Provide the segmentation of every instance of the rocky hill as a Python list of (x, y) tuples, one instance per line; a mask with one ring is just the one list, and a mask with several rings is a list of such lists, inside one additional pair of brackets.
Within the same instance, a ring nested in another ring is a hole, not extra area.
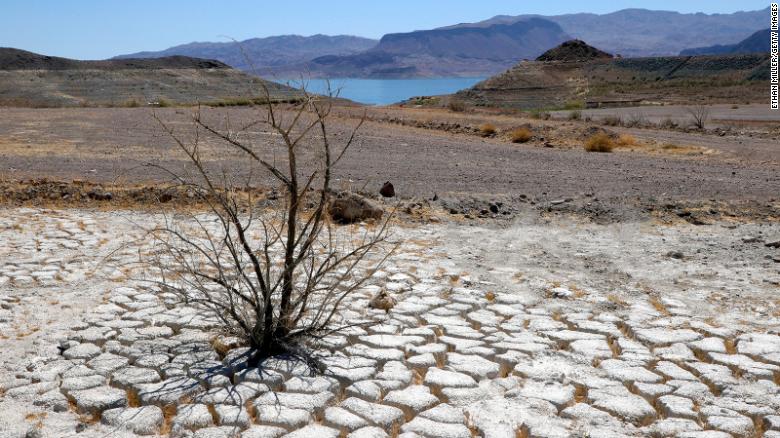
[(680, 53), (681, 56), (688, 55), (707, 55), (730, 54), (759, 53), (770, 53), (770, 29), (765, 29), (755, 33), (749, 37), (736, 44), (728, 45), (719, 45), (689, 49), (685, 50)]
[(11, 48), (0, 48), (0, 106), (45, 107), (80, 106), (133, 106), (156, 102), (168, 102), (172, 104), (187, 104), (242, 99), (257, 96), (259, 86), (264, 83), (270, 88), (273, 98), (283, 100), (293, 98), (297, 92), (288, 87), (259, 79), (234, 69), (219, 61), (177, 56), (152, 59), (134, 59), (83, 61), (48, 56)]
[(746, 55), (626, 58), (597, 58), (581, 61), (523, 61), (511, 69), (456, 94), (454, 98), (478, 106), (509, 107), (523, 109), (549, 109), (612, 106), (631, 106), (647, 103), (666, 103), (687, 104), (697, 102), (707, 103), (728, 102), (760, 102), (765, 100), (765, 85), (769, 75), (769, 55), (751, 54)]
[(236, 68), (249, 71), (254, 69), (265, 75), (279, 67), (303, 63), (322, 56), (337, 55), (351, 55), (368, 50), (377, 45), (377, 40), (345, 35), (332, 36), (324, 35), (305, 36), (293, 35), (284, 35), (264, 38), (254, 38), (239, 42), (197, 42), (176, 46), (161, 51), (141, 52), (116, 57), (116, 59), (131, 58), (155, 58), (176, 55), (180, 55), (219, 60)]
[(481, 22), (460, 24), (443, 29), (462, 28), (487, 27), (499, 24), (509, 24), (535, 17), (543, 18), (559, 25), (568, 34), (609, 52), (627, 57), (665, 56), (678, 54), (681, 50), (704, 45), (727, 44), (744, 39), (758, 30), (766, 27), (769, 14), (769, 8), (757, 11), (742, 11), (729, 14), (705, 14), (701, 13), (685, 14), (668, 11), (657, 11), (642, 9), (627, 9), (601, 15), (588, 13), (570, 14), (551, 16), (527, 15), (511, 16), (507, 15), (497, 16)]
[(561, 27), (549, 21), (537, 18), (533, 18), (509, 24), (500, 24), (478, 28), (462, 28), (429, 30), (385, 35), (376, 47), (363, 53), (346, 56), (327, 56), (314, 59), (307, 63), (278, 70), (280, 74), (304, 71), (313, 76), (332, 77), (373, 77), (480, 76), (495, 74), (508, 68), (521, 59), (534, 58), (549, 48), (570, 39)]
[(613, 58), (613, 55), (600, 50), (589, 45), (583, 41), (579, 40), (571, 40), (551, 49), (539, 56), (536, 61), (585, 61), (593, 59), (606, 58)]

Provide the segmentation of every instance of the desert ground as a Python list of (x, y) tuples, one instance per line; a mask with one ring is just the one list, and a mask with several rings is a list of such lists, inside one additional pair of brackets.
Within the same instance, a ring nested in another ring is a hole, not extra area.
[[(720, 202), (733, 206), (748, 203), (751, 208), (764, 209), (776, 202), (780, 191), (778, 123), (732, 128), (713, 127), (707, 132), (645, 128), (604, 127), (590, 120), (534, 120), (525, 115), (492, 112), (462, 113), (423, 108), (365, 108), (345, 107), (337, 109), (333, 130), (343, 139), (365, 114), (367, 120), (351, 153), (340, 163), (336, 177), (341, 187), (375, 191), (386, 181), (392, 181), (400, 198), (451, 200), (457, 210), (478, 212), (494, 201), (502, 202), (511, 211), (561, 200), (571, 200), (579, 210), (642, 210), (680, 203)], [(0, 159), (0, 171), (5, 179), (16, 180), (46, 178), (59, 181), (83, 180), (104, 183), (132, 184), (166, 181), (171, 176), (149, 163), (175, 170), (182, 170), (183, 160), (171, 139), (163, 132), (149, 108), (51, 109), (16, 109), (0, 108), (0, 144), (4, 152)], [(588, 153), (581, 146), (593, 133), (607, 130), (614, 136), (627, 134), (633, 137), (632, 143), (609, 154)], [(224, 109), (204, 109), (204, 118), (223, 128), (227, 120), (234, 131), (256, 119), (253, 109)], [(211, 150), (214, 169), (243, 169), (246, 165), (241, 154), (221, 152), (215, 138), (201, 138), (202, 143)], [(186, 137), (191, 133), (191, 108), (165, 108), (154, 111), (158, 117)], [(240, 132), (240, 138), (262, 143), (275, 135), (257, 126)], [(527, 126), (534, 136), (526, 144), (513, 144), (507, 134), (518, 126)], [(283, 160), (274, 148), (263, 148), (262, 153), (270, 160)], [(492, 123), (497, 133), (483, 137), (479, 127)], [(748, 106), (742, 110), (749, 116), (757, 111)]]
[[(630, 115), (639, 110), (584, 110), (576, 119), (563, 112), (544, 120), (524, 113), (482, 110), (464, 113), (430, 108), (366, 108), (337, 107), (333, 129), (341, 139), (366, 115), (357, 145), (336, 170), (337, 186), (373, 195), (387, 211), (401, 204), (389, 236), (399, 250), (342, 309), (342, 317), (359, 325), (328, 337), (320, 346), (327, 369), (321, 376), (280, 360), (269, 362), (263, 371), (241, 367), (239, 347), (215, 331), (217, 321), (193, 307), (174, 305), (169, 296), (143, 280), (150, 275), (143, 230), (163, 221), (162, 211), (176, 208), (122, 199), (122, 190), (164, 184), (169, 178), (150, 162), (184, 173), (184, 162), (146, 108), (0, 109), (0, 169), (3, 179), (0, 222), (0, 437), (364, 437), (442, 438), (477, 437), (780, 437), (780, 157), (778, 121), (726, 124), (725, 119), (756, 121), (759, 109), (749, 106), (715, 108), (708, 129), (605, 126), (600, 117)], [(250, 174), (245, 159), (219, 150), (215, 139), (203, 138), (203, 152), (212, 167)], [(238, 129), (252, 121), (253, 108), (203, 109), (206, 119)], [(190, 139), (189, 108), (159, 108), (157, 116)], [(599, 131), (624, 140), (612, 153), (585, 152), (582, 144)], [(382, 289), (398, 301), (387, 311), (370, 308), (369, 300)], [(239, 133), (245, 139), (275, 143), (274, 134), (254, 126)], [(653, 109), (644, 118), (685, 117), (682, 109)], [(385, 180), (394, 183), (398, 198), (382, 199), (375, 194)], [(524, 143), (512, 143), (512, 130), (525, 126), (533, 135)], [(86, 185), (113, 196), (73, 196)], [(269, 159), (283, 160), (269, 147), (261, 152)], [(341, 227), (343, 234), (364, 228), (360, 224)]]

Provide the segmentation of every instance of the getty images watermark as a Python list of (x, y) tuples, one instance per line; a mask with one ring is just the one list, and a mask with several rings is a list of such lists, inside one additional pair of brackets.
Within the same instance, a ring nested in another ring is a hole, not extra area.
[(770, 73), (770, 86), (771, 108), (777, 110), (778, 108), (778, 95), (780, 85), (778, 79), (778, 3), (772, 3), (770, 9), (771, 13), (770, 26), (770, 64), (771, 68)]

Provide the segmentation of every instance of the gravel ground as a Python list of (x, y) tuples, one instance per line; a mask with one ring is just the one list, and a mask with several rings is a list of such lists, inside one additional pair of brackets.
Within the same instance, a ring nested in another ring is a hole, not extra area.
[[(667, 105), (652, 106), (593, 109), (582, 110), (582, 115), (600, 119), (610, 116), (620, 117), (626, 121), (639, 118), (650, 123), (659, 123), (665, 120), (670, 119), (682, 125), (690, 124), (693, 119), (689, 111), (695, 106)], [(724, 105), (724, 104), (708, 106), (709, 110), (707, 124), (721, 126), (738, 126), (742, 124), (748, 126), (752, 123), (780, 124), (780, 113), (771, 110), (768, 104)], [(554, 111), (552, 116), (563, 118), (567, 117), (570, 111)]]
[[(780, 225), (763, 223), (664, 226), (650, 221), (600, 225), (568, 219), (521, 218), (506, 226), (471, 226), (449, 223), (419, 227), (399, 225), (393, 235), (403, 242), (398, 254), (341, 312), (345, 319), (371, 321), (370, 325), (328, 338), (327, 374), (315, 377), (282, 362), (269, 364), (264, 375), (241, 368), (237, 349), (220, 356), (211, 346), (213, 320), (193, 307), (171, 307), (170, 297), (127, 278), (144, 270), (132, 248), (114, 251), (139, 233), (137, 225), (155, 223), (159, 217), (146, 214), (68, 210), (4, 209), (0, 221), (0, 335), (4, 351), (0, 359), (0, 437), (88, 437), (158, 435), (202, 437), (386, 437), (560, 437), (579, 436), (780, 437), (780, 247)], [(382, 288), (399, 301), (390, 312), (368, 309), (368, 300)]]
[[(631, 130), (641, 141), (672, 142), (701, 151), (691, 155), (621, 150), (610, 154), (587, 153), (579, 147), (545, 147), (541, 144), (518, 145), (501, 138), (486, 138), (370, 121), (363, 127), (359, 141), (337, 169), (337, 186), (377, 190), (386, 181), (392, 181), (400, 197), (489, 197), (500, 196), (515, 199), (522, 195), (544, 201), (581, 197), (587, 193), (614, 206), (644, 202), (658, 204), (678, 200), (754, 201), (761, 203), (772, 201), (780, 191), (780, 151), (775, 140), (735, 136), (724, 137), (652, 130)], [(141, 182), (163, 179), (162, 173), (145, 165), (151, 161), (180, 171), (182, 164), (169, 139), (163, 136), (151, 118), (149, 108), (130, 109), (0, 109), (0, 145), (5, 151), (0, 157), (0, 169), (4, 178), (18, 180), (27, 178), (76, 179), (104, 182)], [(568, 122), (530, 120), (507, 115), (463, 114), (394, 109), (370, 111), (411, 114), (413, 118), (426, 114), (434, 119), (471, 124), (493, 119), (501, 130), (529, 122), (560, 131), (561, 142), (575, 130), (582, 130), (587, 126)], [(211, 120), (224, 122), (227, 113), (234, 128), (250, 120), (252, 109), (216, 109), (207, 111)], [(246, 161), (239, 155), (212, 150), (213, 166), (234, 170), (246, 168)], [(189, 132), (185, 114), (191, 110), (165, 108), (157, 112), (182, 134)], [(334, 124), (334, 131), (342, 137), (355, 120), (343, 117)], [(261, 131), (249, 131), (245, 138), (266, 141), (273, 136)], [(267, 158), (281, 160), (271, 149), (264, 149)], [(208, 149), (214, 140), (202, 139)], [(583, 141), (573, 137), (567, 143)]]

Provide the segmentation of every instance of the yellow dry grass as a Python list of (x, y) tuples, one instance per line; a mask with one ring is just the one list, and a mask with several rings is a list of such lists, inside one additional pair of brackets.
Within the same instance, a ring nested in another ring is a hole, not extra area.
[(525, 143), (529, 141), (533, 138), (533, 133), (530, 129), (523, 127), (515, 129), (510, 133), (511, 141), (514, 143)]
[(584, 149), (589, 152), (595, 152), (606, 153), (611, 152), (615, 147), (615, 142), (605, 133), (597, 133), (589, 138), (585, 143)]
[(497, 130), (496, 126), (494, 124), (490, 123), (485, 123), (480, 125), (478, 129), (479, 129), (481, 135), (485, 137), (491, 136), (496, 134)]

